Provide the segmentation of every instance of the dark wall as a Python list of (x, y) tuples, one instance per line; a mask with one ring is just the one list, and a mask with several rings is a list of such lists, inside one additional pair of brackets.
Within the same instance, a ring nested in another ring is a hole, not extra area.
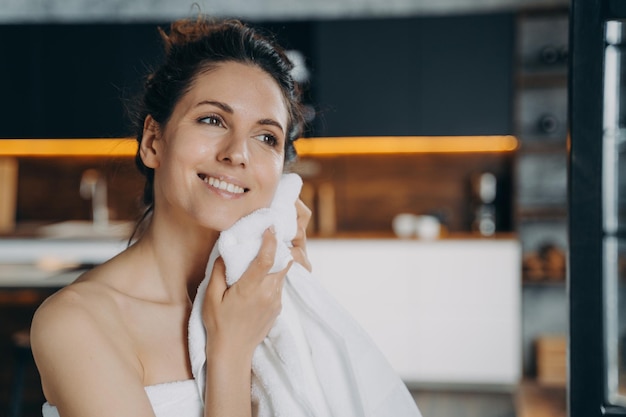
[[(316, 107), (319, 113), (307, 134), (311, 136), (378, 135), (455, 135), (512, 133), (512, 70), (514, 17), (510, 13), (472, 16), (411, 18), (376, 20), (345, 20), (256, 24), (275, 34), (280, 42), (305, 54), (312, 76), (310, 84), (305, 86), (305, 99)], [(28, 25), (0, 26), (0, 137), (107, 137), (126, 136), (131, 133), (124, 109), (125, 100), (135, 95), (148, 68), (163, 56), (155, 24)]]
[(162, 56), (156, 25), (113, 25), (93, 24), (89, 25), (38, 25), (0, 26), (0, 90), (2, 91), (0, 137), (117, 137), (127, 135), (130, 131), (124, 103), (137, 92), (147, 68)]
[(316, 35), (316, 100), (322, 112), (318, 121), (318, 132), (322, 135), (461, 135), (510, 134), (513, 130), (512, 125), (514, 34), (514, 16), (510, 14), (445, 17), (426, 17), (407, 19), (321, 22)]

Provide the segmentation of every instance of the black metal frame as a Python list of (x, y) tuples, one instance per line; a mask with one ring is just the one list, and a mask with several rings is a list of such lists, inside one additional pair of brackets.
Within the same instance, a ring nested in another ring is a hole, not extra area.
[(569, 118), (570, 129), (569, 152), (569, 260), (568, 281), (570, 322), (569, 337), (569, 384), (568, 399), (569, 417), (626, 416), (626, 409), (606, 403), (606, 383), (604, 314), (603, 273), (602, 165), (603, 101), (604, 34), (605, 22), (611, 19), (626, 19), (626, 0), (572, 0), (570, 14)]

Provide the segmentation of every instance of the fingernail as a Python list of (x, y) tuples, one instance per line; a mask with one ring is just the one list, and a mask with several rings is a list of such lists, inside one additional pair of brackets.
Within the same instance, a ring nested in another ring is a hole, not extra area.
[(275, 228), (274, 225), (271, 225), (268, 229), (272, 234), (276, 234)]

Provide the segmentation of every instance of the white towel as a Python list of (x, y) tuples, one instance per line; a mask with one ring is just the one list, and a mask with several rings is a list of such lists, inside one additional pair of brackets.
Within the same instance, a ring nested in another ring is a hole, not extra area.
[[(282, 295), (283, 308), (269, 334), (254, 352), (252, 366), (252, 388), (253, 416), (258, 417), (417, 417), (421, 415), (410, 393), (369, 337), (349, 315), (325, 290), (308, 270), (295, 262), (287, 274)], [(206, 335), (201, 316), (201, 307), (214, 261), (219, 253), (223, 258), (226, 266), (227, 284), (231, 285), (237, 281), (257, 254), (262, 242), (262, 233), (271, 225), (275, 227), (278, 244), (273, 272), (284, 268), (291, 259), (290, 246), (296, 232), (297, 223), (295, 206), (302, 184), (300, 177), (295, 174), (284, 174), (271, 206), (257, 211), (241, 219), (228, 230), (222, 232), (207, 266), (207, 276), (200, 285), (194, 301), (189, 323), (189, 351), (192, 369), (200, 394), (204, 395), (206, 358), (205, 353)]]

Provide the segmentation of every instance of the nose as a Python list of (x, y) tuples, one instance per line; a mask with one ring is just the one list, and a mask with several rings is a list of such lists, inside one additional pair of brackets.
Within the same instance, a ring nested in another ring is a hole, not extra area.
[(247, 142), (246, 138), (241, 135), (231, 134), (224, 138), (219, 151), (217, 157), (220, 162), (228, 163), (234, 165), (246, 166), (249, 160), (249, 156)]

